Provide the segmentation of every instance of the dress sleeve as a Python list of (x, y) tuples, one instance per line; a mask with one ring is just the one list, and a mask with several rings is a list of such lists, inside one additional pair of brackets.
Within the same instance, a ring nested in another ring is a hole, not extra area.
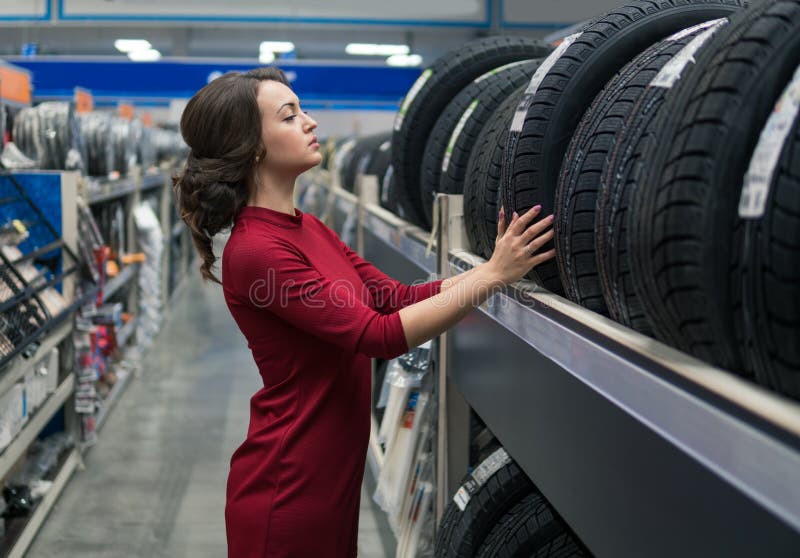
[(248, 304), (267, 310), (297, 328), (344, 349), (371, 357), (391, 359), (408, 351), (407, 341), (398, 313), (382, 314), (365, 305), (352, 284), (324, 277), (293, 245), (276, 243), (269, 246), (240, 247), (236, 255), (232, 283), (237, 296), (246, 298)]
[(421, 284), (409, 285), (404, 284), (386, 275), (362, 257), (343, 242), (339, 240), (344, 252), (358, 273), (365, 285), (372, 295), (378, 311), (385, 314), (393, 312), (437, 294), (441, 291), (442, 280), (436, 280)]

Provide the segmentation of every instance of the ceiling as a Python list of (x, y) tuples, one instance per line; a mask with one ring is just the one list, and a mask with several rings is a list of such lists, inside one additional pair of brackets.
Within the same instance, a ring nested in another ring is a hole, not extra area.
[[(122, 56), (114, 47), (114, 40), (120, 38), (145, 38), (166, 57), (239, 58), (257, 59), (260, 43), (265, 40), (292, 41), (296, 44), (295, 56), (301, 60), (383, 61), (381, 57), (350, 56), (345, 53), (345, 45), (352, 42), (409, 44), (412, 52), (422, 56), (425, 65), (443, 53), (477, 37), (500, 32), (501, 30), (461, 28), (433, 28), (415, 27), (410, 30), (399, 26), (327, 25), (252, 24), (132, 25), (111, 24), (95, 25), (62, 22), (56, 25), (50, 24), (12, 25), (0, 26), (0, 56), (19, 56), (23, 44), (36, 43), (38, 55), (94, 56)], [(553, 29), (515, 29), (509, 33), (531, 37), (543, 37)]]

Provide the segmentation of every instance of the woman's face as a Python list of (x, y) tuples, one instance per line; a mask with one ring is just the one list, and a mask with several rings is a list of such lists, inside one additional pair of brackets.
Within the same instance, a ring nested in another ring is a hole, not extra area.
[(259, 83), (257, 99), (261, 117), (263, 143), (266, 148), (266, 154), (260, 163), (271, 172), (298, 175), (323, 161), (319, 144), (313, 132), (317, 126), (316, 122), (301, 110), (299, 100), (290, 88), (278, 82), (265, 80)]

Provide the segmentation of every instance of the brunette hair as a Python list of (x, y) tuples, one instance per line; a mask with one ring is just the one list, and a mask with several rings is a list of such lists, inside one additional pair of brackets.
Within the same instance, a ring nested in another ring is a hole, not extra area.
[(213, 80), (197, 92), (189, 101), (183, 113), (180, 124), (181, 133), (190, 150), (183, 172), (173, 176), (173, 185), (180, 215), (190, 228), (193, 242), (202, 261), (200, 268), (203, 279), (221, 283), (211, 270), (216, 260), (212, 247), (212, 239), (215, 234), (230, 227), (248, 198), (248, 178), (254, 170), (257, 160), (266, 152), (261, 140), (261, 119), (257, 101), (258, 82), (270, 80), (290, 85), (281, 69), (269, 67), (253, 69), (247, 72), (229, 72)]

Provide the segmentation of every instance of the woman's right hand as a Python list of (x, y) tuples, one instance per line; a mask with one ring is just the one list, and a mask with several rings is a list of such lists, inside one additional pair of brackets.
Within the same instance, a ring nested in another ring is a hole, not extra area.
[(520, 216), (515, 212), (510, 223), (506, 224), (506, 220), (502, 207), (498, 221), (498, 233), (495, 243), (495, 248), (491, 258), (487, 264), (498, 279), (505, 285), (512, 283), (520, 279), (533, 268), (555, 256), (555, 249), (538, 254), (538, 250), (553, 238), (553, 231), (551, 227), (553, 220), (553, 214), (532, 225), (529, 224), (534, 220), (541, 210), (541, 205), (536, 205)]

